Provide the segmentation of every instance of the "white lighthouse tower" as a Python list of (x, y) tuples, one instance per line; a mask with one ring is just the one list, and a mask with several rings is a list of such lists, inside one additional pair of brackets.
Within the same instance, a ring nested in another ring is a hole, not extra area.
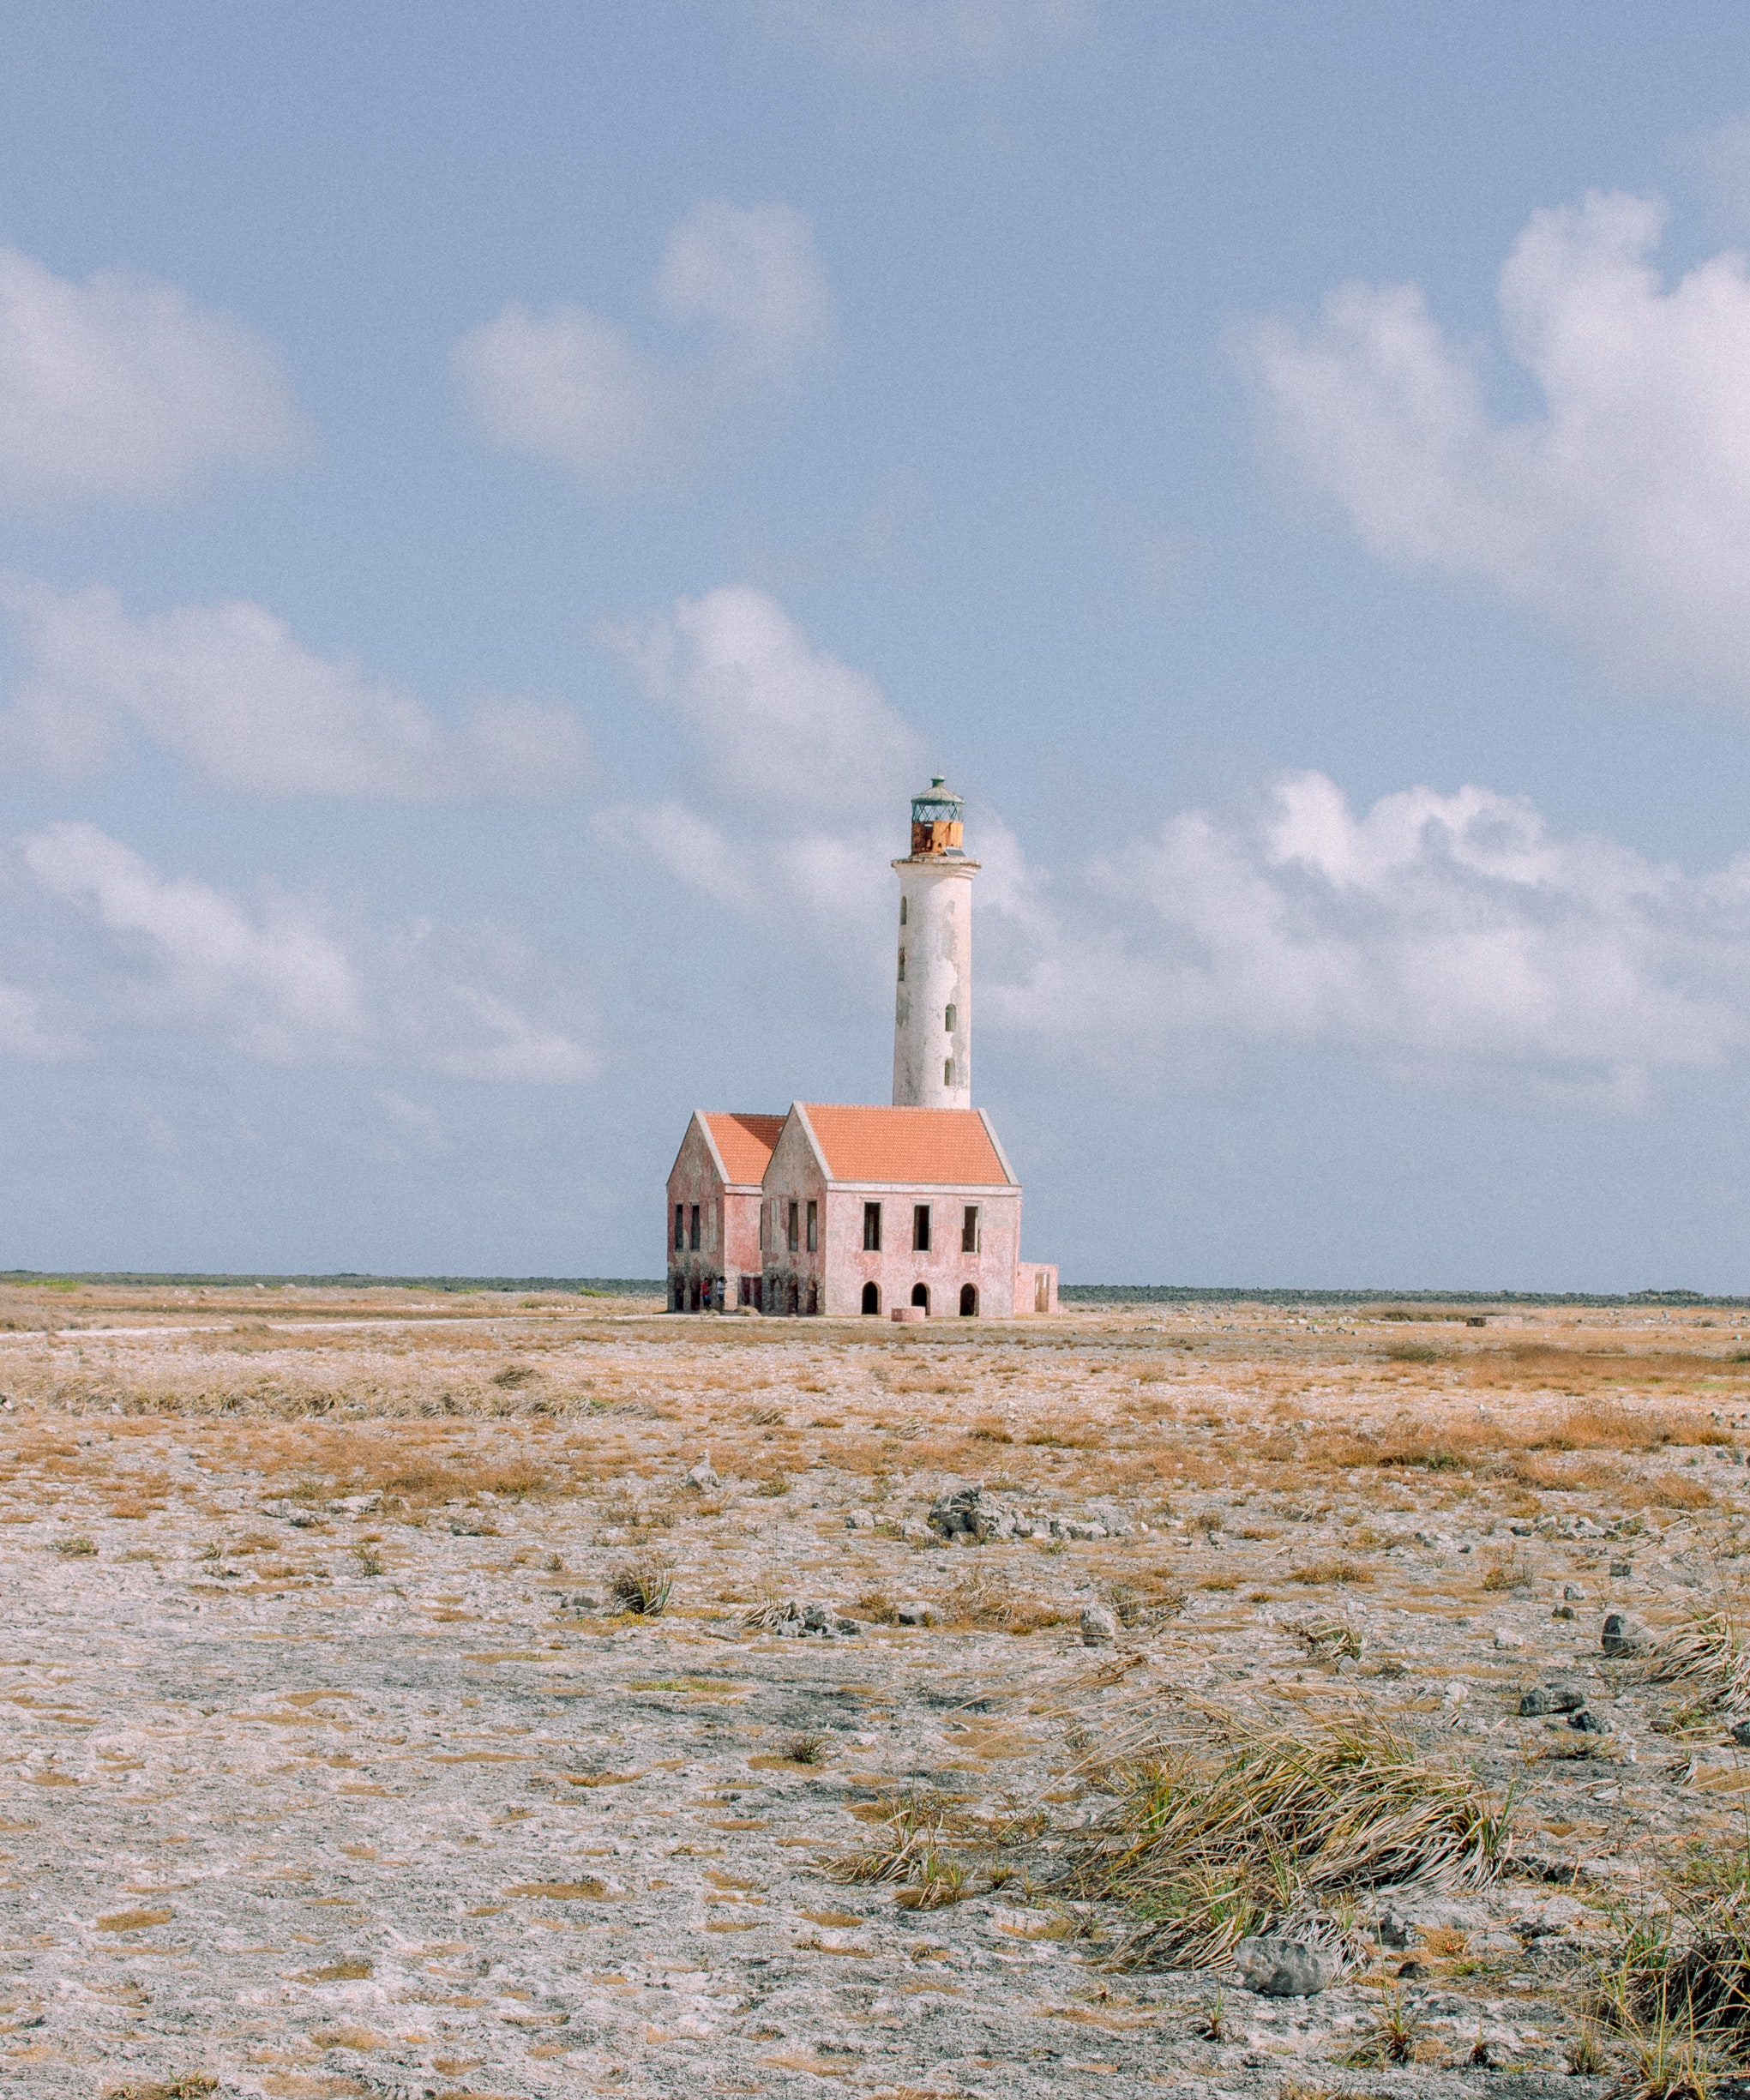
[(962, 851), (962, 801), (935, 778), (928, 790), (911, 799), (911, 853), (893, 863), (900, 884), (893, 1094), (893, 1105), (965, 1110), (971, 1109), (971, 881), (979, 866)]

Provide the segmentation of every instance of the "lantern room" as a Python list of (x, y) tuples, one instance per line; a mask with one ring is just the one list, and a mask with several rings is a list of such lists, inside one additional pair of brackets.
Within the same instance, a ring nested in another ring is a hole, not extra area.
[(941, 777), (933, 777), (929, 790), (913, 797), (911, 803), (911, 857), (960, 857), (963, 854), (963, 799), (946, 789)]

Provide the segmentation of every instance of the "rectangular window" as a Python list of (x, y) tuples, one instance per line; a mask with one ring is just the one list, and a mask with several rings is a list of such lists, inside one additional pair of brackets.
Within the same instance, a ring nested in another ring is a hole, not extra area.
[(863, 1244), (865, 1251), (880, 1251), (881, 1248), (881, 1205), (878, 1202), (866, 1202), (863, 1207)]
[(898, 981), (902, 984), (905, 981), (906, 969), (906, 954), (903, 946), (899, 952)]
[(689, 1240), (689, 1249), (694, 1251), (700, 1250), (701, 1240), (701, 1206), (695, 1204), (690, 1206)]
[(787, 1206), (787, 1225), (786, 1240), (787, 1250), (793, 1253), (799, 1250), (800, 1204), (795, 1200), (790, 1200)]
[(977, 1254), (980, 1249), (979, 1224), (979, 1206), (969, 1205), (963, 1207), (962, 1253)]
[(944, 1062), (944, 1085), (952, 1087), (954, 1084), (954, 1064), (951, 1058)]
[(914, 1251), (929, 1251), (931, 1244), (930, 1228), (930, 1207), (927, 1203), (914, 1206)]
[(767, 1251), (768, 1243), (767, 1206), (763, 1200), (759, 1208), (759, 1245), (762, 1255)]
[(684, 1206), (677, 1203), (674, 1207), (674, 1235), (673, 1244), (676, 1250), (683, 1250), (684, 1247)]
[(908, 900), (903, 894), (900, 900), (899, 924), (903, 927), (907, 924), (908, 912)]
[(949, 1033), (955, 1029), (957, 1010), (955, 1005), (951, 1004), (945, 1008), (945, 1027)]
[(818, 1206), (815, 1200), (809, 1200), (806, 1208), (806, 1244), (808, 1252), (815, 1252), (818, 1247)]

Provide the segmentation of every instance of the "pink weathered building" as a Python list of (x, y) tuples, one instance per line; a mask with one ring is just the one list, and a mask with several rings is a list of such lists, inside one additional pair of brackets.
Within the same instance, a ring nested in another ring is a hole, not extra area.
[(971, 1107), (971, 880), (978, 867), (961, 851), (961, 803), (937, 781), (912, 803), (911, 854), (893, 864), (900, 877), (893, 1106), (793, 1103), (785, 1116), (695, 1110), (668, 1180), (669, 1305), (675, 1311), (749, 1309), (779, 1315), (1002, 1317), (1056, 1310), (1056, 1268), (1020, 1259), (1021, 1188), (983, 1111)]

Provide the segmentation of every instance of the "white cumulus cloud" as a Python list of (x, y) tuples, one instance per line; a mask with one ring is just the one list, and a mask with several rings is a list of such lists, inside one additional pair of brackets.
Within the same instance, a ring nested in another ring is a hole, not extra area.
[(162, 501), (183, 493), (215, 466), (268, 463), (286, 458), (304, 442), (304, 427), (273, 350), (232, 318), (195, 308), (179, 289), (147, 277), (119, 271), (99, 272), (81, 285), (63, 280), (15, 249), (0, 248), (0, 502), (39, 508), (94, 499)]
[(890, 705), (874, 680), (815, 647), (775, 599), (757, 589), (729, 586), (687, 600), (642, 629), (608, 629), (604, 637), (632, 668), (649, 700), (683, 725), (687, 795), (652, 804), (622, 804), (598, 813), (598, 836), (631, 835), (674, 873), (733, 908), (751, 913), (777, 885), (807, 913), (825, 918), (848, 909), (864, 911), (880, 894), (888, 861), (904, 846), (906, 797), (924, 782), (925, 743)]
[(556, 461), (586, 480), (618, 484), (673, 472), (735, 411), (778, 394), (832, 333), (832, 298), (807, 215), (779, 202), (749, 207), (707, 198), (671, 231), (656, 285), (657, 300), (671, 323), (702, 329), (704, 339), (691, 355), (667, 358), (642, 351), (625, 328), (582, 306), (566, 303), (539, 313), (517, 302), (459, 340), (452, 362), (463, 391), (487, 436), (511, 449)]
[(1480, 580), (1567, 634), (1608, 677), (1631, 687), (1697, 691), (1742, 708), (1750, 701), (1750, 278), (1743, 255), (1728, 250), (1665, 284), (1651, 262), (1666, 215), (1657, 200), (1592, 192), (1580, 207), (1537, 211), (1515, 244), (1500, 274), (1499, 296), (1506, 345), (1542, 392), (1541, 412), (1514, 421), (1491, 413), (1481, 357), (1446, 340), (1416, 285), (1339, 286), (1308, 332), (1274, 321), (1257, 331), (1250, 347), (1269, 432), (1284, 456), (1343, 507), (1367, 545), (1388, 561)]
[(275, 615), (248, 601), (183, 607), (135, 619), (107, 586), (63, 594), (31, 579), (0, 575), (0, 605), (31, 665), (0, 722), (0, 751), (75, 777), (101, 767), (129, 734), (141, 734), (183, 759), (207, 785), (250, 796), (361, 797), (426, 803), (484, 798), (547, 798), (574, 791), (590, 774), (588, 733), (571, 707), (514, 698), (477, 701), (455, 727), (439, 720), (415, 695), (304, 648)]
[(759, 0), (756, 15), (770, 34), (816, 51), (838, 64), (875, 73), (989, 75), (1060, 48), (1086, 35), (1096, 17), (1091, 0)]
[[(25, 839), (19, 855), (25, 879), (8, 899), (8, 927), (15, 935), (38, 904), (33, 955), (54, 957), (57, 1003), (80, 1011), (88, 1036), (165, 1033), (209, 1042), (250, 1058), (280, 1064), (334, 1062), (406, 1068), (463, 1079), (542, 1084), (579, 1084), (598, 1070), (586, 1014), (559, 1013), (538, 961), (515, 936), (494, 928), (464, 933), (425, 923), (391, 930), (341, 926), (315, 902), (269, 889), (244, 899), (189, 876), (165, 876), (135, 851), (89, 823), (57, 823)], [(0, 1050), (27, 1056), (63, 1054), (37, 1025), (34, 993), (0, 995)]]
[(1106, 1064), (1154, 1058), (1165, 1068), (1236, 1044), (1284, 1044), (1351, 1050), (1391, 1069), (1445, 1081), (1512, 1076), (1546, 1094), (1616, 1105), (1638, 1100), (1658, 1070), (1717, 1067), (1750, 1045), (1750, 856), (1702, 877), (1652, 861), (1609, 839), (1553, 833), (1530, 803), (1473, 785), (1446, 796), (1420, 786), (1387, 796), (1358, 815), (1331, 779), (1312, 773), (1284, 779), (1248, 813), (1194, 810), (1055, 884), (1037, 959), (983, 998), (984, 1016)]

